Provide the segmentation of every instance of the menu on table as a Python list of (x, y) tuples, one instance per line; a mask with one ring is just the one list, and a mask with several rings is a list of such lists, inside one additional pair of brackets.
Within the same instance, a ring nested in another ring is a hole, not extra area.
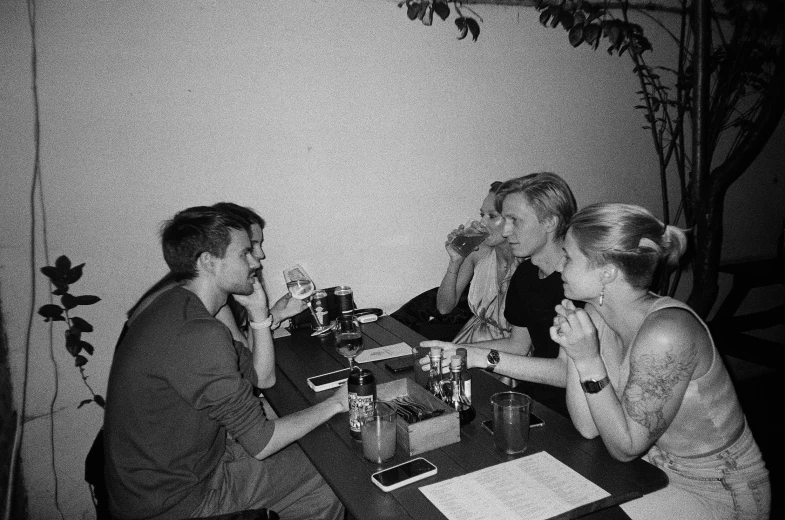
[(546, 452), (545, 451), (419, 488), (424, 495), (450, 520), (545, 520), (610, 496), (607, 492), (582, 476)]
[(404, 356), (412, 354), (412, 349), (406, 342), (401, 342), (393, 345), (379, 347), (362, 351), (354, 360), (358, 363), (376, 362), (387, 359)]

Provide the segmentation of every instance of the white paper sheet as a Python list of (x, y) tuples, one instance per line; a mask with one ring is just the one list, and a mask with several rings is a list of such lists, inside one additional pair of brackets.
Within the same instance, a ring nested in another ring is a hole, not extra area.
[(535, 454), (420, 488), (422, 493), (450, 520), (545, 520), (611, 495), (544, 451)]
[(404, 342), (362, 351), (354, 360), (358, 363), (374, 362), (392, 358), (399, 357), (412, 354), (411, 346)]

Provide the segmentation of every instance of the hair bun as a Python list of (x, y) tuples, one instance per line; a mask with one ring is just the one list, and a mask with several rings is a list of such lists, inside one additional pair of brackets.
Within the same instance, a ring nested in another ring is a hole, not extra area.
[(677, 265), (681, 256), (683, 255), (687, 248), (687, 239), (686, 234), (683, 229), (670, 225), (665, 225), (662, 237), (663, 255), (666, 262), (670, 265)]

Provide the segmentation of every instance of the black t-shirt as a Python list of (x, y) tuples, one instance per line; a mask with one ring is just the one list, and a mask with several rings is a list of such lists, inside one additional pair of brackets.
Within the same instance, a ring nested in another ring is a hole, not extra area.
[(545, 358), (557, 358), (560, 346), (551, 339), (549, 330), (553, 323), (553, 319), (556, 315), (555, 308), (564, 298), (563, 283), (559, 272), (555, 271), (543, 279), (539, 278), (539, 268), (532, 264), (530, 260), (526, 259), (517, 268), (511, 279), (506, 298), (505, 317), (510, 324), (528, 329), (533, 345), (533, 356)]

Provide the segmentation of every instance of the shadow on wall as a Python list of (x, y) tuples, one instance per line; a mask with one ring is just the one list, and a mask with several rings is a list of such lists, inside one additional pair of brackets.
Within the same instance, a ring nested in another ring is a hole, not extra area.
[[(2, 302), (0, 299), (0, 494), (0, 518), (6, 518), (6, 498), (9, 482), (10, 468), (16, 425), (17, 415), (13, 407), (13, 397), (8, 356), (8, 343), (2, 306)], [(16, 468), (13, 493), (9, 518), (20, 519), (28, 519), (26, 493), (22, 484), (23, 478), (21, 464), (17, 463)]]

